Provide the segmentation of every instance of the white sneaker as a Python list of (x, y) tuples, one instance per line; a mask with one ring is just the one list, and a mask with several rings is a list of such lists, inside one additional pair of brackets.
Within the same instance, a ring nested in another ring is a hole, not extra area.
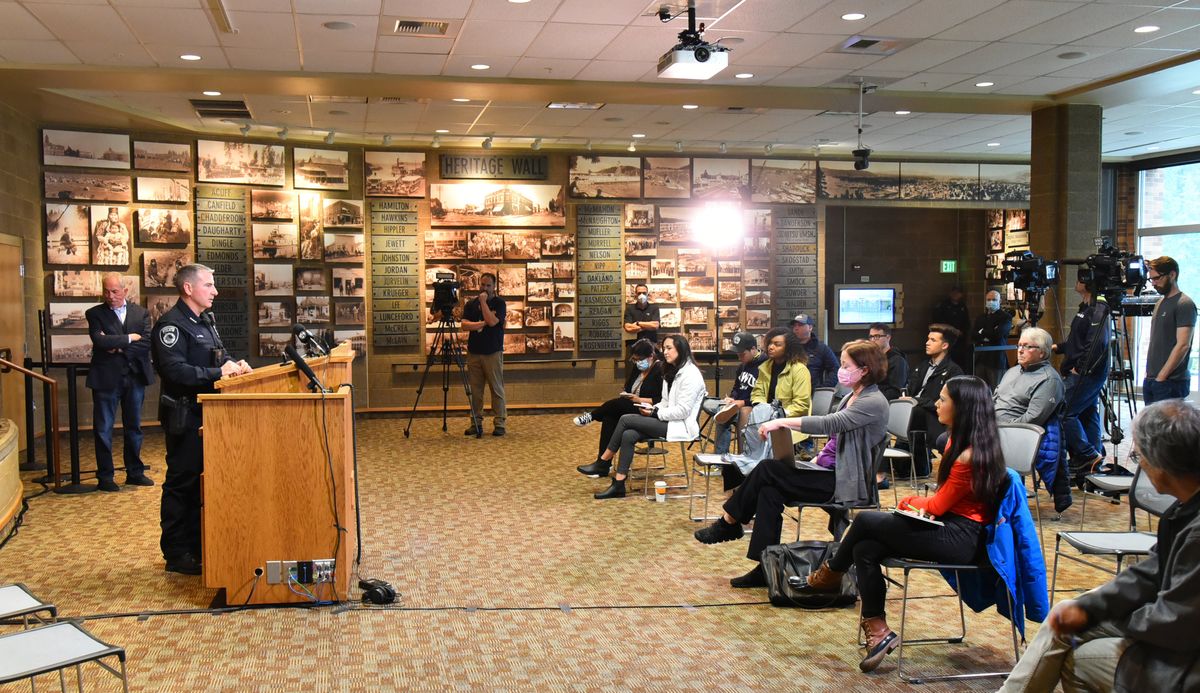
[(593, 421), (593, 417), (590, 413), (586, 413), (573, 418), (573, 422), (575, 426), (582, 427), (587, 425)]

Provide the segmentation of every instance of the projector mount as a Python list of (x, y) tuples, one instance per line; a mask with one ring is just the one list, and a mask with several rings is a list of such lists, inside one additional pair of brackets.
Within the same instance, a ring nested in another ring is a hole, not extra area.
[(671, 50), (678, 51), (685, 50), (690, 51), (694, 54), (696, 61), (702, 63), (707, 61), (713, 52), (730, 52), (729, 48), (716, 43), (709, 43), (703, 40), (703, 34), (706, 26), (702, 23), (697, 27), (696, 18), (696, 12), (693, 0), (689, 0), (686, 10), (673, 14), (670, 7), (666, 5), (660, 6), (657, 15), (662, 23), (667, 23), (687, 12), (688, 28), (678, 33), (679, 43)]
[(864, 147), (862, 139), (864, 110), (863, 105), (864, 96), (877, 90), (877, 85), (867, 84), (861, 76), (858, 83), (858, 106), (857, 149), (852, 151), (856, 170), (866, 170), (869, 166), (869, 158), (872, 152), (871, 149)]

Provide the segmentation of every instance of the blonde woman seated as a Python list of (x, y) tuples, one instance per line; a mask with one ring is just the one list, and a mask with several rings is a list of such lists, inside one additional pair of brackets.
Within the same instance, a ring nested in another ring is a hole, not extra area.
[(694, 440), (699, 435), (698, 416), (702, 402), (706, 394), (706, 388), (702, 374), (692, 359), (689, 343), (681, 335), (669, 335), (664, 339), (662, 351), (665, 362), (661, 401), (656, 405), (641, 405), (641, 413), (621, 415), (615, 430), (597, 464), (609, 464), (619, 451), (618, 466), (610, 486), (604, 491), (593, 495), (597, 499), (619, 498), (626, 496), (625, 484), (633, 459), (635, 443), (652, 438), (663, 438), (671, 442)]

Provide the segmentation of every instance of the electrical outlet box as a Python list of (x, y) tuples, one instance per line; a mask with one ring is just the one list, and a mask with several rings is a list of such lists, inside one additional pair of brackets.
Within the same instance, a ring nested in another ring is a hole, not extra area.
[(329, 583), (333, 582), (336, 563), (335, 559), (318, 559), (307, 561), (267, 561), (266, 566), (266, 583), (271, 584), (285, 584), (292, 580), (304, 584)]

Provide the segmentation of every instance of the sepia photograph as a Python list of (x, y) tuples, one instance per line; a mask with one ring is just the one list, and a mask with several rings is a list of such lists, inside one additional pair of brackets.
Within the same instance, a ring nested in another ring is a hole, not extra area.
[(682, 322), (681, 313), (681, 309), (677, 307), (664, 307), (660, 309), (660, 327), (666, 329), (680, 329)]
[(295, 286), (297, 292), (323, 292), (327, 291), (327, 286), (325, 270), (321, 268), (295, 268)]
[(634, 156), (570, 155), (569, 160), (569, 180), (568, 195), (573, 198), (641, 198), (641, 158)]
[(295, 206), (296, 194), (290, 191), (251, 190), (251, 221), (292, 221), (295, 217)]
[(1004, 228), (992, 228), (987, 231), (989, 238), (989, 249), (992, 251), (1004, 251)]
[(365, 248), (364, 233), (324, 233), (324, 249), (325, 261), (331, 263), (365, 263)]
[(259, 332), (259, 356), (265, 358), (277, 358), (282, 357), (287, 346), (293, 343), (294, 338), (292, 332), (264, 332)]
[(693, 197), (698, 199), (719, 200), (743, 200), (748, 198), (750, 186), (749, 161), (745, 159), (694, 158), (692, 162), (692, 179)]
[(576, 288), (574, 283), (566, 282), (556, 282), (554, 285), (554, 296), (555, 300), (574, 299), (576, 296)]
[(575, 277), (575, 266), (574, 262), (568, 261), (553, 261), (553, 279), (560, 281), (574, 281)]
[(675, 304), (679, 302), (679, 295), (676, 284), (673, 282), (666, 283), (662, 282), (655, 282), (648, 285), (648, 297), (651, 302), (658, 304)]
[(551, 323), (550, 312), (550, 306), (540, 305), (534, 306), (526, 304), (524, 322), (525, 327), (549, 327)]
[(551, 302), (554, 298), (554, 284), (550, 282), (527, 281), (526, 298), (527, 302)]
[(575, 237), (570, 234), (545, 234), (541, 236), (541, 256), (545, 258), (574, 257), (576, 244)]
[[(294, 296), (294, 283), (293, 269), (290, 264), (269, 264), (255, 263), (253, 269), (253, 291), (256, 296)], [(335, 289), (337, 283), (335, 270)]]
[(807, 160), (752, 159), (750, 163), (751, 169), (751, 202), (762, 203), (814, 204), (816, 200), (816, 162)]
[(624, 275), (627, 280), (647, 280), (650, 276), (650, 269), (651, 263), (656, 261), (643, 260), (639, 261), (635, 260), (631, 261), (627, 260), (624, 264)]
[(293, 148), (293, 187), (299, 189), (340, 190), (349, 190), (349, 151), (314, 149), (297, 146)]
[(524, 301), (518, 300), (507, 300), (505, 308), (505, 329), (522, 329), (524, 325), (525, 310), (526, 310)]
[(335, 305), (335, 324), (340, 325), (364, 325), (366, 315), (364, 300), (353, 300), (351, 301), (338, 301)]
[(684, 324), (693, 325), (707, 325), (709, 320), (709, 306), (690, 306), (683, 309), (683, 320)]
[(511, 355), (524, 354), (526, 349), (525, 335), (517, 333), (504, 333), (503, 352), (507, 355)]
[(758, 290), (756, 291), (747, 291), (745, 297), (745, 306), (771, 306), (771, 292), (768, 290)]
[(524, 298), (526, 291), (526, 272), (525, 268), (522, 264), (521, 266), (505, 266), (499, 267), (496, 273), (498, 277), (498, 295), (507, 297), (511, 296)]
[(625, 257), (630, 258), (640, 257), (647, 258), (654, 258), (657, 254), (657, 238), (650, 236), (631, 236), (625, 238)]
[(93, 303), (67, 302), (52, 302), (48, 303), (48, 318), (52, 329), (88, 329), (85, 312), (92, 307)]
[(301, 222), (299, 234), (299, 260), (314, 260), (319, 261), (324, 259), (324, 242), (320, 227), (314, 222)]
[(333, 267), (332, 272), (332, 296), (337, 297), (361, 297), (365, 295), (365, 270), (361, 267)]
[(553, 274), (553, 264), (549, 262), (531, 262), (526, 264), (527, 275), (527, 279), (531, 281), (551, 281), (554, 279)]
[(991, 209), (986, 211), (986, 225), (988, 229), (999, 228), (1003, 228), (1004, 224), (1004, 209)]
[(190, 210), (177, 208), (143, 208), (136, 211), (139, 244), (187, 244), (191, 242), (193, 228)]
[(718, 283), (717, 299), (721, 302), (737, 302), (741, 300), (742, 284), (738, 281), (723, 281)]
[(190, 250), (184, 249), (173, 249), (171, 250), (146, 250), (142, 253), (143, 269), (143, 283), (146, 288), (173, 288), (175, 274), (185, 266), (192, 263), (192, 254)]
[(738, 306), (734, 305), (723, 305), (717, 307), (716, 316), (718, 320), (729, 321), (735, 321), (739, 320), (740, 311)]
[(691, 188), (692, 168), (691, 159), (678, 157), (644, 157), (643, 162), (643, 197), (648, 198), (686, 199), (691, 197)]
[(494, 272), (495, 268), (489, 265), (482, 266), (478, 265), (461, 264), (457, 266), (458, 276), (462, 291), (469, 291), (480, 292), (480, 276), (485, 272)]
[(574, 303), (568, 302), (559, 302), (553, 304), (553, 316), (555, 319), (568, 318), (574, 318), (576, 314)]
[(178, 299), (178, 294), (173, 292), (171, 293), (146, 293), (143, 297), (142, 303), (147, 310), (152, 324), (160, 317), (174, 306)]
[(433, 260), (443, 260), (466, 259), (469, 253), (467, 231), (455, 230), (457, 231), (429, 231), (424, 234), (424, 254), (426, 261)]
[(126, 291), (126, 299), (128, 302), (141, 303), (140, 277), (135, 274), (131, 275), (121, 275), (121, 282)]
[(189, 203), (191, 199), (191, 188), (189, 179), (178, 178), (146, 177), (139, 176), (135, 179), (137, 201), (147, 202)]
[(637, 233), (642, 232), (654, 232), (656, 225), (655, 205), (648, 204), (629, 203), (625, 205), (624, 227), (627, 232)]
[(1021, 210), (1007, 210), (1005, 220), (1005, 231), (1028, 229), (1028, 210)]
[(500, 184), (485, 182), (465, 182), (467, 183), (431, 184), (430, 212), (433, 227), (456, 226), (478, 227), (511, 226), (517, 227), (540, 226), (565, 226), (562, 185)]
[(133, 146), (133, 167), (139, 169), (165, 171), (191, 172), (193, 160), (191, 144), (187, 143), (170, 143), (134, 141)]
[[(465, 257), (482, 260), (498, 260), (503, 258), (504, 242), (504, 234), (500, 232), (469, 232), (469, 238)], [(464, 234), (468, 233), (464, 231), (449, 231), (443, 232), (431, 231), (426, 233), (427, 237), (438, 233), (457, 234)]]
[(425, 167), (425, 154), (421, 152), (366, 151), (364, 161), (365, 195), (369, 197), (409, 197), (424, 198), (426, 184)]
[(576, 346), (576, 332), (575, 323), (571, 321), (561, 321), (553, 323), (553, 331), (554, 351), (573, 351)]
[(745, 311), (745, 325), (747, 330), (765, 330), (771, 328), (771, 310), (749, 309)]
[(101, 292), (100, 283), (101, 272), (93, 270), (54, 270), (53, 275), (53, 296), (58, 297), (85, 297), (92, 298), (99, 297)]
[(290, 327), (293, 321), (291, 302), (265, 301), (258, 301), (258, 327)]
[(538, 260), (540, 255), (541, 239), (540, 235), (534, 232), (505, 232), (503, 236), (504, 240), (504, 250), (503, 255), (505, 260)]
[(90, 210), (92, 228), (91, 247), (91, 264), (98, 265), (127, 267), (130, 262), (132, 218), (132, 210), (127, 207), (117, 207), (102, 205), (93, 205)]
[(704, 274), (708, 272), (709, 256), (706, 251), (696, 248), (680, 248), (677, 252), (676, 260), (678, 265), (678, 270), (679, 274)]
[(552, 353), (553, 349), (552, 336), (546, 332), (542, 334), (535, 334), (525, 335), (526, 341), (526, 354), (547, 354)]
[(56, 364), (89, 363), (91, 359), (92, 345), (90, 336), (86, 334), (49, 334), (51, 357), (51, 362)]
[(130, 169), (130, 139), (128, 135), (119, 134), (57, 130), (42, 130), (43, 165), (123, 169)]
[(676, 277), (676, 261), (671, 259), (655, 259), (651, 261), (650, 277), (654, 279), (661, 279), (674, 280)]
[(939, 163), (917, 163), (903, 162), (900, 167), (901, 179), (901, 198), (915, 200), (979, 200), (979, 164)]
[(690, 276), (680, 278), (679, 284), (680, 300), (684, 302), (700, 302), (713, 303), (715, 299), (715, 279), (710, 276)]
[(47, 264), (64, 265), (88, 265), (90, 260), (89, 206), (84, 205), (62, 204), (45, 204), (45, 217)]
[(719, 277), (739, 277), (742, 272), (742, 268), (741, 261), (737, 260), (721, 260), (717, 262), (717, 273)]
[(980, 194), (979, 199), (993, 201), (1012, 201), (1023, 202), (1029, 200), (1031, 187), (1030, 174), (1030, 166), (1026, 164), (1009, 165), (1005, 164), (980, 164), (979, 177)]
[[(744, 235), (757, 236), (766, 236), (770, 235), (772, 226), (771, 213), (771, 209), (761, 208), (751, 208), (743, 210), (743, 231)], [(813, 227), (815, 229), (815, 219)]]
[(198, 182), (205, 182), (264, 185), (282, 187), (286, 182), (284, 146), (208, 140), (197, 140)]
[(132, 200), (131, 180), (129, 176), (105, 174), (46, 171), (43, 175), (45, 199), (105, 202), (128, 202)]
[(661, 207), (659, 211), (659, 240), (666, 243), (692, 242), (692, 221), (694, 212), (691, 208), (683, 207)]
[(360, 200), (323, 199), (323, 223), (325, 227), (342, 227), (361, 228), (364, 223), (364, 202)]
[(696, 329), (687, 331), (686, 338), (693, 352), (710, 352), (715, 351), (716, 345), (715, 334), (713, 330), (707, 329)]
[(254, 223), (251, 228), (252, 242), (252, 258), (257, 259), (295, 259), (297, 255), (297, 226), (293, 223)]
[(819, 198), (830, 199), (899, 199), (900, 168), (898, 163), (872, 161), (869, 170), (855, 170), (853, 161), (819, 161), (817, 175), (817, 189)]
[(770, 237), (748, 237), (743, 237), (743, 252), (744, 256), (765, 258), (770, 256)]
[(748, 287), (766, 287), (770, 285), (770, 269), (766, 267), (743, 267), (743, 278), (744, 284)]

